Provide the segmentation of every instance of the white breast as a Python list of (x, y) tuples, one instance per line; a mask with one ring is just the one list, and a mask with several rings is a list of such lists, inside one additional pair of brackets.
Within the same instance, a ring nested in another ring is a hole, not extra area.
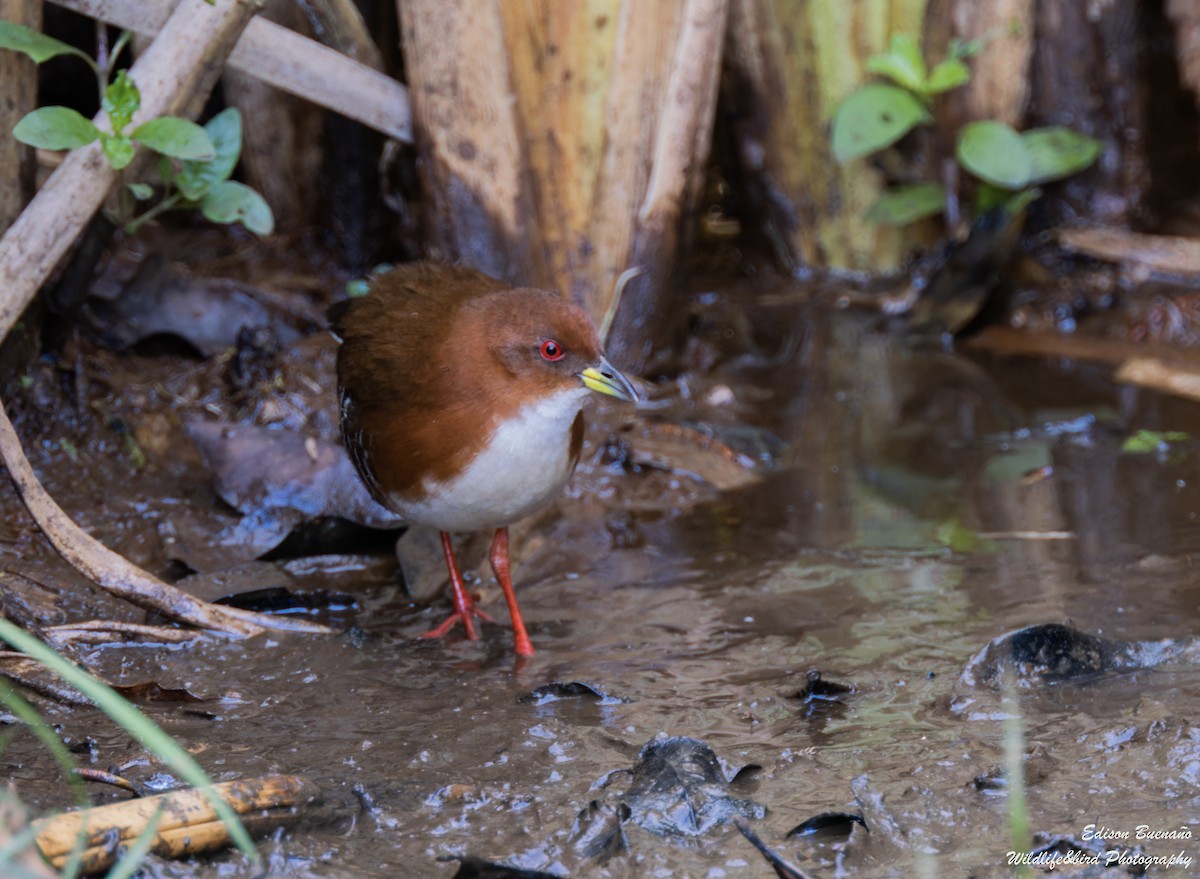
[(488, 444), (456, 478), (443, 482), (426, 481), (426, 499), (414, 502), (394, 496), (389, 498), (389, 505), (410, 522), (452, 532), (492, 529), (506, 526), (532, 513), (556, 497), (570, 476), (574, 465), (570, 449), (572, 425), (589, 391), (582, 387), (560, 392), (522, 408), (515, 417), (502, 423)]

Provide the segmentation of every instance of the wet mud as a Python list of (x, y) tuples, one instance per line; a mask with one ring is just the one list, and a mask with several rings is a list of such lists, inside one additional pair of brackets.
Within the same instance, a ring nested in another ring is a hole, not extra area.
[[(307, 824), (262, 842), (273, 875), (295, 877), (505, 876), (494, 867), (572, 876), (767, 877), (780, 875), (736, 825), (743, 822), (777, 857), (815, 877), (1006, 876), (1012, 872), (1004, 749), (1009, 686), (1022, 730), (1028, 823), (1037, 844), (1127, 850), (1123, 870), (1135, 876), (1138, 859), (1188, 855), (1191, 867), (1150, 864), (1147, 875), (1194, 876), (1200, 847), (1179, 828), (1200, 829), (1200, 677), (1192, 639), (1200, 633), (1200, 408), (1112, 383), (1109, 370), (1063, 362), (946, 354), (879, 330), (872, 319), (778, 295), (752, 312), (742, 356), (706, 356), (711, 367), (658, 381), (652, 402), (635, 416), (609, 406), (593, 413), (581, 469), (561, 502), (514, 535), (515, 579), (537, 656), (516, 660), (506, 626), (484, 624), (481, 642), (416, 640), (446, 613), (405, 590), (389, 537), (360, 529), (320, 538), (301, 556), (217, 539), (246, 520), (218, 497), (206, 460), (184, 436), (195, 416), (303, 429), (326, 442), (336, 438), (320, 405), (296, 401), (331, 390), (327, 359), (267, 382), (271, 392), (236, 406), (214, 363), (141, 348), (117, 355), (84, 346), (78, 356), (90, 378), (76, 394), (62, 364), (37, 364), (14, 402), (27, 447), (50, 491), (92, 533), (153, 571), (192, 581), (208, 597), (277, 586), (310, 597), (346, 632), (330, 639), (282, 636), (187, 647), (92, 647), (81, 657), (117, 683), (155, 682), (201, 699), (142, 704), (218, 781), (274, 773), (300, 774), (322, 787), (328, 808)], [(4, 485), (0, 569), (28, 618), (42, 622), (102, 614), (141, 620), (141, 614), (91, 592), (85, 607), (66, 592), (81, 586), (44, 545)], [(150, 791), (176, 783), (95, 710), (44, 705), (84, 764), (116, 769)], [(29, 736), (15, 736), (0, 758), (23, 798), (40, 812), (72, 804), (58, 769)], [(719, 438), (751, 478), (714, 486), (704, 466), (673, 451), (680, 426)], [(147, 876), (251, 876), (251, 867), (231, 855), (190, 865), (150, 860)], [(1143, 452), (1125, 443), (1143, 429), (1185, 435)], [(1008, 654), (1010, 632), (1047, 624), (1028, 649)], [(481, 579), (484, 606), (503, 621), (499, 590)], [(97, 802), (129, 795), (92, 785)], [(1136, 840), (1139, 826), (1177, 836)], [(1097, 840), (1097, 828), (1130, 835)]]

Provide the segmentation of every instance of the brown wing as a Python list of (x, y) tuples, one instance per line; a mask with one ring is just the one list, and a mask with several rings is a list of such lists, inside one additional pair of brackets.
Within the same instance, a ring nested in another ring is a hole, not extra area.
[[(430, 444), (419, 439), (428, 416), (441, 408), (442, 375), (438, 369), (456, 313), (464, 302), (496, 290), (509, 289), (509, 285), (471, 269), (422, 262), (403, 265), (373, 280), (369, 295), (349, 302), (332, 315), (334, 332), (341, 338), (337, 367), (343, 439), (362, 480), (375, 499), (386, 506), (386, 489), (404, 492), (413, 488), (403, 458)], [(389, 450), (386, 455), (377, 451), (380, 444)]]

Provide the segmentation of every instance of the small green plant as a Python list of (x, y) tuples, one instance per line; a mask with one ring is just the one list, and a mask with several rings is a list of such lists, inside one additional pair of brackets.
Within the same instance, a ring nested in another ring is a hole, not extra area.
[[(971, 75), (964, 59), (979, 51), (983, 41), (953, 42), (948, 57), (929, 70), (915, 40), (904, 34), (894, 34), (887, 51), (870, 57), (866, 69), (892, 81), (869, 83), (846, 97), (833, 114), (832, 145), (836, 161), (844, 163), (889, 147), (918, 126), (933, 124), (932, 97), (968, 83)], [(958, 132), (955, 153), (958, 164), (981, 181), (976, 198), (976, 214), (1006, 203), (1022, 205), (1037, 196), (1037, 185), (1070, 176), (1089, 167), (1101, 153), (1099, 141), (1060, 125), (1020, 132), (995, 119), (968, 123)], [(901, 225), (944, 211), (948, 193), (937, 183), (927, 182), (895, 187), (883, 195), (868, 212), (868, 219), (882, 224)]]
[[(13, 136), (30, 146), (51, 150), (69, 150), (98, 141), (112, 169), (122, 172), (133, 159), (136, 142), (161, 155), (158, 170), (164, 185), (163, 200), (134, 219), (127, 197), (121, 199), (123, 225), (130, 233), (168, 209), (195, 208), (214, 223), (238, 222), (257, 235), (271, 234), (275, 224), (269, 206), (255, 190), (229, 179), (241, 153), (241, 118), (233, 107), (217, 115), (204, 127), (180, 117), (164, 116), (145, 121), (131, 129), (132, 119), (141, 105), (141, 91), (123, 68), (110, 78), (109, 64), (101, 65), (85, 53), (65, 43), (22, 25), (0, 20), (0, 48), (21, 52), (39, 64), (62, 55), (76, 56), (88, 64), (97, 78), (101, 107), (112, 131), (105, 131), (74, 109), (57, 105), (39, 108), (25, 115), (13, 129)], [(154, 189), (143, 182), (125, 183), (124, 192), (139, 202), (153, 199)], [(115, 43), (109, 58), (117, 59), (130, 37), (125, 31)]]

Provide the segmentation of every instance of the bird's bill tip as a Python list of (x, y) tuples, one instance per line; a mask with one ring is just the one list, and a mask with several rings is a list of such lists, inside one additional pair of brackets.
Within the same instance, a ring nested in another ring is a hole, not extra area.
[(638, 402), (640, 397), (633, 383), (602, 357), (598, 364), (588, 367), (579, 374), (584, 386), (593, 391), (630, 402)]

